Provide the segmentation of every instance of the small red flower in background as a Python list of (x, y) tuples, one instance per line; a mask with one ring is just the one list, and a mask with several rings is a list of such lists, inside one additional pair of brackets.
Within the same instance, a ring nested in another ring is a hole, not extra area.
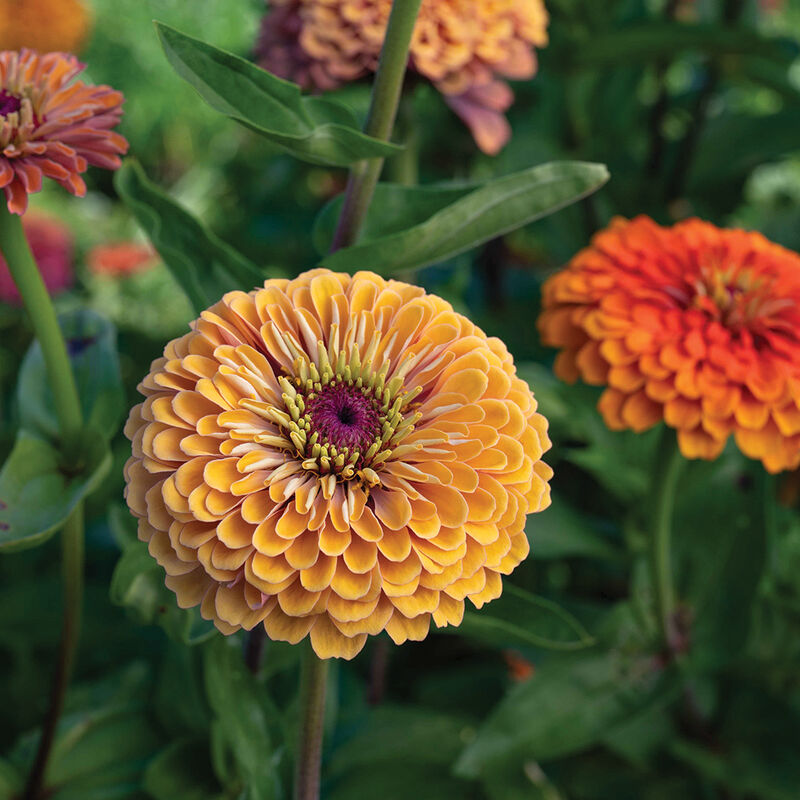
[(761, 460), (770, 473), (800, 466), (800, 255), (770, 242), (758, 233), (721, 229), (695, 218), (665, 229), (646, 216), (631, 221), (618, 219), (544, 286), (540, 329), (545, 343), (561, 349), (554, 368), (561, 379), (606, 386), (598, 407), (610, 429), (643, 431), (662, 421), (677, 431), (679, 447), (686, 458), (714, 459), (721, 453), (731, 433), (746, 456)]
[[(23, 219), (23, 229), (48, 291), (52, 294), (56, 294), (68, 288), (73, 283), (73, 242), (69, 230), (58, 220), (37, 212), (29, 212)], [(0, 301), (16, 305), (20, 304), (20, 296), (4, 260), (0, 255)]]
[[(542, 0), (423, 0), (410, 48), (409, 68), (433, 83), (451, 107), (469, 127), (478, 146), (486, 153), (497, 154), (512, 134), (504, 113), (513, 102), (513, 93), (503, 79), (526, 80), (533, 77), (538, 69), (535, 50), (548, 44), (547, 28), (549, 19)], [(327, 91), (376, 71), (392, 3), (388, 0), (271, 0), (255, 53), (262, 67), (309, 90)]]
[(153, 265), (157, 259), (157, 255), (151, 246), (134, 242), (120, 242), (93, 247), (87, 257), (87, 263), (90, 270), (93, 274), (120, 277), (144, 271)]
[(115, 170), (121, 165), (120, 156), (127, 152), (128, 142), (113, 130), (121, 118), (123, 95), (107, 86), (89, 86), (82, 82), (70, 83), (85, 67), (76, 57), (61, 53), (50, 53), (43, 55), (25, 49), (18, 51), (0, 51), (0, 187), (4, 191), (9, 211), (22, 215), (28, 207), (28, 195), (42, 190), (42, 176), (53, 179), (74, 195), (84, 196), (87, 188), (81, 176), (91, 165)]
[(503, 655), (509, 670), (509, 675), (512, 680), (517, 683), (525, 682), (534, 676), (536, 670), (533, 664), (518, 653), (512, 650), (504, 650)]

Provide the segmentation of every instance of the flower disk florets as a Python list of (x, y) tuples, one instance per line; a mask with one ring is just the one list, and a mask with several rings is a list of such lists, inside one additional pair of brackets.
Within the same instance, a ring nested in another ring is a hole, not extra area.
[(545, 284), (540, 330), (546, 343), (562, 349), (555, 366), (559, 377), (607, 386), (598, 405), (609, 428), (642, 431), (663, 420), (677, 430), (679, 445), (685, 457), (711, 459), (718, 457), (732, 433), (744, 454), (761, 461), (772, 472), (800, 466), (800, 256), (768, 241), (761, 234), (719, 229), (696, 219), (665, 229), (644, 216), (631, 221), (616, 220), (564, 269)]
[(502, 342), (487, 337), (446, 302), (418, 288), (363, 272), (351, 277), (317, 269), (292, 281), (270, 281), (250, 294), (235, 291), (200, 316), (191, 333), (169, 344), (140, 388), (147, 400), (132, 411), (126, 430), (134, 445), (126, 470), (128, 504), (139, 520), (139, 533), (163, 568), (181, 606), (196, 606), (225, 633), (262, 624), (272, 638), (295, 642), (308, 635), (319, 656), (353, 657), (368, 637), (386, 630), (396, 642), (425, 638), (432, 619), (439, 626), (459, 624), (468, 597), (477, 607), (501, 594), (501, 575), (510, 573), (529, 552), (525, 516), (548, 505), (550, 469), (540, 459), (549, 444), (546, 423)]

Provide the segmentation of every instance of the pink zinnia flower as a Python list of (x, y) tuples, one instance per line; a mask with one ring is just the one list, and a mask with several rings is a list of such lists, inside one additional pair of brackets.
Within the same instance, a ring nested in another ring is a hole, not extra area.
[(81, 175), (91, 165), (114, 170), (120, 166), (120, 156), (127, 151), (128, 142), (113, 130), (121, 118), (122, 94), (106, 86), (89, 86), (82, 82), (70, 83), (85, 67), (73, 56), (61, 53), (50, 53), (43, 55), (24, 49), (0, 52), (0, 187), (4, 191), (9, 211), (22, 215), (28, 206), (28, 194), (40, 191), (43, 176), (51, 178), (75, 195), (84, 196), (87, 189)]
[[(48, 291), (52, 294), (56, 294), (68, 288), (73, 283), (73, 243), (71, 235), (66, 226), (58, 220), (38, 212), (29, 212), (23, 219), (23, 226), (25, 234)], [(13, 305), (20, 305), (20, 295), (3, 258), (0, 255), (0, 300)]]

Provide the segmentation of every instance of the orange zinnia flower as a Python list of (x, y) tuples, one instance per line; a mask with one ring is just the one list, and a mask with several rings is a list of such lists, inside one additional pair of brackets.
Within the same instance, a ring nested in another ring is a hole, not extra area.
[(89, 33), (91, 20), (85, 4), (79, 0), (0, 0), (0, 50), (20, 50), (26, 47), (40, 52), (61, 51), (75, 53), (79, 52)]
[(478, 607), (501, 594), (501, 575), (510, 573), (529, 552), (525, 516), (548, 505), (550, 468), (539, 459), (548, 447), (547, 424), (502, 342), (488, 337), (443, 300), (413, 286), (362, 272), (352, 277), (317, 269), (294, 280), (271, 280), (252, 293), (232, 292), (203, 314), (190, 333), (170, 343), (139, 388), (147, 400), (132, 411), (125, 431), (133, 443), (133, 456), (126, 465), (127, 502), (139, 521), (139, 535), (168, 574), (166, 580), (182, 607), (195, 606), (225, 634), (262, 623), (271, 638), (296, 643), (308, 635), (318, 656), (353, 658), (369, 635), (386, 630), (396, 643), (425, 638), (432, 618), (438, 626), (459, 625), (467, 597)]
[(83, 196), (87, 190), (81, 175), (91, 165), (112, 169), (120, 167), (120, 156), (127, 151), (127, 141), (112, 129), (121, 119), (122, 94), (106, 86), (88, 86), (82, 82), (70, 83), (85, 67), (75, 57), (61, 53), (38, 54), (24, 49), (20, 52), (0, 52), (0, 184), (12, 213), (24, 214), (28, 203), (28, 194), (41, 190), (43, 175), (56, 181), (74, 195)]
[[(410, 48), (410, 68), (434, 83), (454, 110), (470, 128), (479, 147), (491, 155), (499, 151), (510, 137), (510, 129), (504, 115), (514, 98), (503, 78), (530, 79), (536, 72), (535, 48), (547, 45), (548, 16), (542, 0), (423, 0)], [(388, 0), (271, 0), (257, 47), (258, 62), (267, 70), (296, 82), (306, 89), (330, 90), (376, 70), (392, 3)]]
[(539, 326), (545, 343), (562, 348), (554, 366), (559, 377), (607, 386), (598, 405), (609, 428), (643, 431), (663, 420), (676, 430), (681, 451), (688, 458), (716, 459), (732, 432), (740, 449), (751, 458), (760, 459), (771, 473), (800, 466), (800, 257), (757, 234), (738, 230), (724, 230), (695, 219), (664, 229), (645, 216), (629, 221), (618, 219), (544, 286), (543, 305)]

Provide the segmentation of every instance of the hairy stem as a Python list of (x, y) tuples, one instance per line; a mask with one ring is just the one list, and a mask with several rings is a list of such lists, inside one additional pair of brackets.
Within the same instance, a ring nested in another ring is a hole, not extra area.
[[(31, 320), (36, 337), (41, 347), (59, 424), (61, 454), (66, 463), (79, 456), (83, 422), (80, 401), (64, 338), (59, 326), (55, 310), (25, 237), (20, 217), (7, 211), (5, 203), (0, 203), (0, 248)], [(83, 590), (84, 532), (83, 507), (80, 503), (65, 523), (62, 533), (63, 620), (59, 655), (52, 686), (50, 704), (35, 759), (24, 794), (25, 800), (38, 800), (42, 795), (47, 764), (63, 707), (77, 648), (80, 628)]]
[(300, 706), (301, 712), (299, 736), (296, 758), (294, 800), (320, 800), (320, 773), (324, 725), (325, 701), (329, 660), (319, 659), (309, 645), (303, 657), (300, 690)]
[[(407, 65), (410, 42), (422, 0), (394, 0), (387, 28), (377, 73), (373, 86), (371, 104), (364, 131), (369, 136), (386, 141), (390, 138), (394, 126)], [(351, 169), (341, 214), (331, 249), (333, 251), (349, 246), (357, 241), (385, 161), (380, 157), (359, 162)]]
[(676, 634), (674, 617), (675, 607), (671, 559), (672, 537), (672, 525), (676, 488), (683, 461), (677, 442), (675, 431), (665, 427), (657, 453), (654, 471), (653, 497), (650, 544), (651, 562), (656, 603), (656, 609), (665, 651), (671, 654), (674, 650)]

